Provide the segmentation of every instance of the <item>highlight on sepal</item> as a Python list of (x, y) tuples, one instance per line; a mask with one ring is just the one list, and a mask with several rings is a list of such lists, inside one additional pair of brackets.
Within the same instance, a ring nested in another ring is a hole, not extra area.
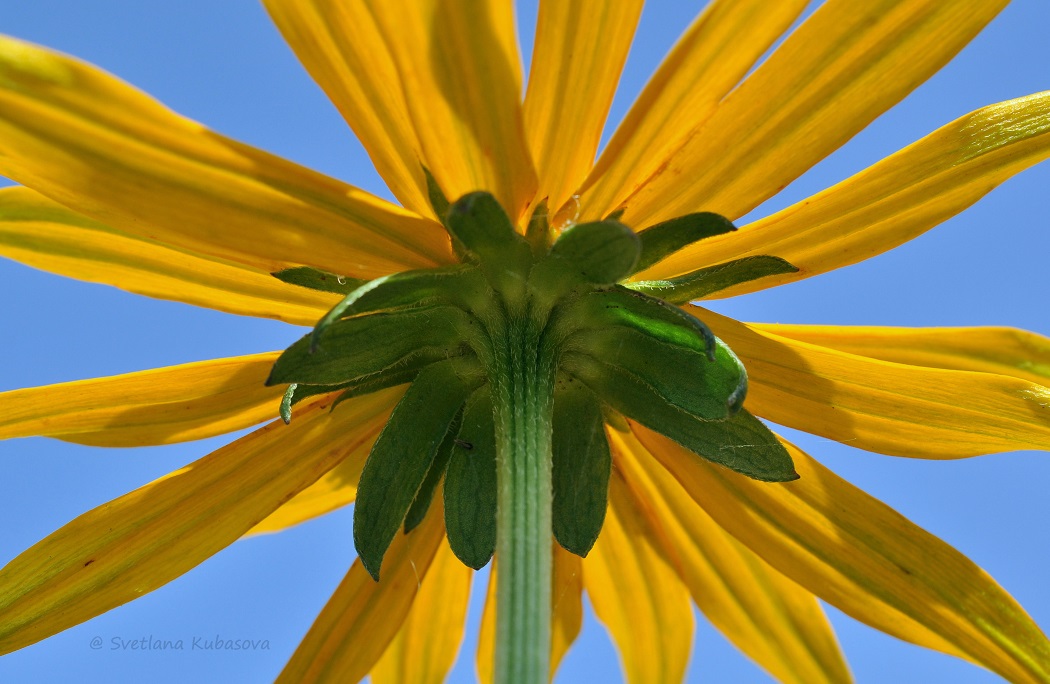
[(724, 420), (702, 420), (670, 404), (653, 388), (632, 374), (617, 367), (599, 363), (584, 355), (569, 352), (563, 358), (563, 368), (581, 380), (605, 402), (624, 415), (664, 435), (705, 459), (729, 468), (753, 479), (770, 482), (790, 481), (798, 478), (790, 456), (771, 431), (743, 408)]

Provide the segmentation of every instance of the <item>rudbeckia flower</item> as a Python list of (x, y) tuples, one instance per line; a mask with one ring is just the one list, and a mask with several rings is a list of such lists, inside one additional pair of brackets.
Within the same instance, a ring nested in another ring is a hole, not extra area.
[(314, 327), (289, 349), (0, 393), (0, 437), (45, 436), (100, 447), (169, 444), (212, 437), (270, 422), (201, 459), (78, 517), (0, 569), (0, 651), (21, 649), (162, 586), (246, 535), (278, 531), (355, 503), (354, 538), (359, 555), (280, 676), (282, 681), (440, 681), (451, 666), (460, 639), (472, 569), (493, 563), (477, 658), (482, 680), (538, 681), (553, 671), (579, 632), (584, 594), (616, 642), (628, 681), (680, 681), (689, 659), (693, 603), (730, 641), (778, 680), (800, 682), (849, 681), (850, 675), (818, 599), (892, 636), (971, 661), (1013, 682), (1050, 680), (1050, 643), (1018, 604), (967, 557), (848, 483), (754, 417), (889, 456), (942, 460), (1050, 446), (1050, 339), (1007, 329), (916, 329), (740, 323), (703, 306), (709, 301), (798, 281), (887, 252), (970, 206), (1002, 181), (1050, 155), (1050, 92), (976, 109), (838, 184), (761, 219), (738, 222), (945, 65), (1006, 3), (829, 0), (799, 23), (806, 1), (714, 0), (686, 31), (595, 160), (604, 123), (641, 11), (641, 2), (541, 3), (528, 86), (524, 87), (511, 2), (263, 0), (280, 31), (359, 137), (397, 204), (211, 132), (97, 68), (17, 39), (0, 38), (0, 173), (21, 185), (0, 190), (0, 254), (38, 268), (150, 296)]

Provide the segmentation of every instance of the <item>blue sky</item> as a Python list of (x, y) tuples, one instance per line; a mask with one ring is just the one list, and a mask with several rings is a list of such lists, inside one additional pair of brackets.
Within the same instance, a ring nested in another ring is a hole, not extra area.
[[(249, 0), (156, 2), (126, 0), (39, 0), (8, 4), (0, 15), (0, 31), (61, 50), (97, 64), (214, 129), (385, 196), (386, 190), (344, 122), (298, 64), (258, 4)], [(274, 678), (352, 561), (351, 514), (346, 509), (286, 532), (239, 542), (180, 579), (124, 607), (0, 660), (0, 681), (263, 681)], [(1050, 165), (1043, 164), (1004, 184), (970, 210), (897, 250), (861, 264), (776, 290), (718, 303), (715, 309), (745, 320), (810, 323), (902, 325), (1009, 325), (1050, 335), (1046, 258), (1050, 250)], [(138, 297), (105, 286), (77, 283), (0, 260), (1, 390), (118, 373), (179, 363), (283, 348), (303, 333), (299, 328)], [(1050, 590), (1047, 585), (1050, 466), (1044, 453), (1003, 454), (951, 462), (925, 462), (869, 454), (821, 439), (792, 434), (802, 447), (840, 474), (962, 550), (999, 580), (1044, 627), (1050, 626)], [(757, 212), (765, 213), (817, 192), (974, 108), (1050, 88), (1049, 6), (1042, 0), (1017, 0), (941, 73)], [(187, 444), (136, 450), (103, 450), (42, 439), (0, 441), (0, 460), (7, 468), (0, 489), (0, 560), (6, 561), (79, 514), (181, 466), (228, 441), (220, 438)], [(963, 662), (898, 642), (829, 610), (858, 682), (994, 682), (998, 678)], [(611, 117), (617, 121), (668, 48), (703, 3), (661, 0), (647, 8)], [(765, 682), (769, 679), (699, 618), (689, 681)], [(616, 657), (600, 624), (589, 616), (583, 635), (562, 666), (561, 681), (611, 681), (619, 677)], [(267, 640), (269, 649), (246, 652), (136, 652), (121, 647), (143, 636), (171, 640), (216, 637)], [(477, 585), (472, 622), (452, 681), (471, 681), (481, 583)], [(531, 33), (535, 9), (522, 3), (521, 34)], [(98, 636), (104, 648), (89, 647)]]

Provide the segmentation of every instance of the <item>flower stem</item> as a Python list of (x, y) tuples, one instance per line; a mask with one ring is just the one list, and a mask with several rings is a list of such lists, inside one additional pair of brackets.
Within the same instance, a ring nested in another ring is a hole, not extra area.
[(538, 326), (524, 317), (506, 322), (500, 339), (494, 340), (491, 386), (495, 412), (498, 484), (497, 555), (499, 562), (497, 585), (495, 680), (498, 684), (546, 684), (549, 676), (552, 552), (551, 509), (552, 504), (551, 445), (555, 367), (552, 353), (545, 346)]

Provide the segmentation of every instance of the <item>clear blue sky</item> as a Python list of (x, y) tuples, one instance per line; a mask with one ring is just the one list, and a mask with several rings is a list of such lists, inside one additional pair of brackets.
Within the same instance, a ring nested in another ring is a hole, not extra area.
[[(386, 190), (346, 126), (295, 60), (257, 3), (250, 0), (184, 0), (175, 4), (126, 0), (36, 0), (4, 3), (0, 31), (47, 45), (105, 67), (187, 115), (219, 131), (383, 195)], [(349, 509), (283, 533), (239, 542), (180, 579), (131, 604), (0, 660), (0, 681), (67, 682), (158, 681), (265, 681), (275, 677), (353, 559)], [(1017, 326), (1050, 335), (1046, 258), (1050, 251), (1050, 165), (1042, 165), (1010, 181), (970, 210), (904, 247), (859, 265), (783, 288), (722, 303), (715, 308), (745, 320), (837, 324)], [(1, 390), (111, 374), (198, 360), (283, 348), (303, 332), (294, 327), (134, 296), (112, 288), (70, 281), (0, 260)], [(1050, 627), (1050, 590), (1047, 583), (1050, 466), (1045, 453), (1002, 454), (955, 462), (924, 462), (869, 454), (819, 439), (795, 436), (804, 448), (838, 472), (967, 553), (1002, 583), (1044, 627)], [(1017, 0), (946, 69), (761, 210), (776, 209), (837, 181), (978, 106), (1050, 88), (1050, 44), (1046, 40), (1050, 9), (1045, 0)], [(4, 562), (77, 515), (183, 465), (228, 441), (224, 438), (152, 449), (102, 450), (35, 438), (0, 443), (5, 473), (0, 485), (0, 559)], [(829, 610), (858, 682), (994, 682), (998, 678), (960, 661), (896, 641)], [(658, 0), (648, 7), (612, 114), (615, 123), (701, 2)], [(768, 679), (699, 618), (689, 681), (764, 682)], [(617, 659), (600, 624), (590, 617), (561, 671), (561, 682), (618, 680)], [(271, 650), (233, 653), (122, 652), (109, 650), (112, 638), (228, 638), (267, 639)], [(471, 681), (480, 592), (475, 592), (472, 622), (453, 681)], [(535, 9), (524, 6), (520, 20), (523, 35), (530, 35)], [(100, 651), (88, 647), (96, 635), (106, 644)]]

